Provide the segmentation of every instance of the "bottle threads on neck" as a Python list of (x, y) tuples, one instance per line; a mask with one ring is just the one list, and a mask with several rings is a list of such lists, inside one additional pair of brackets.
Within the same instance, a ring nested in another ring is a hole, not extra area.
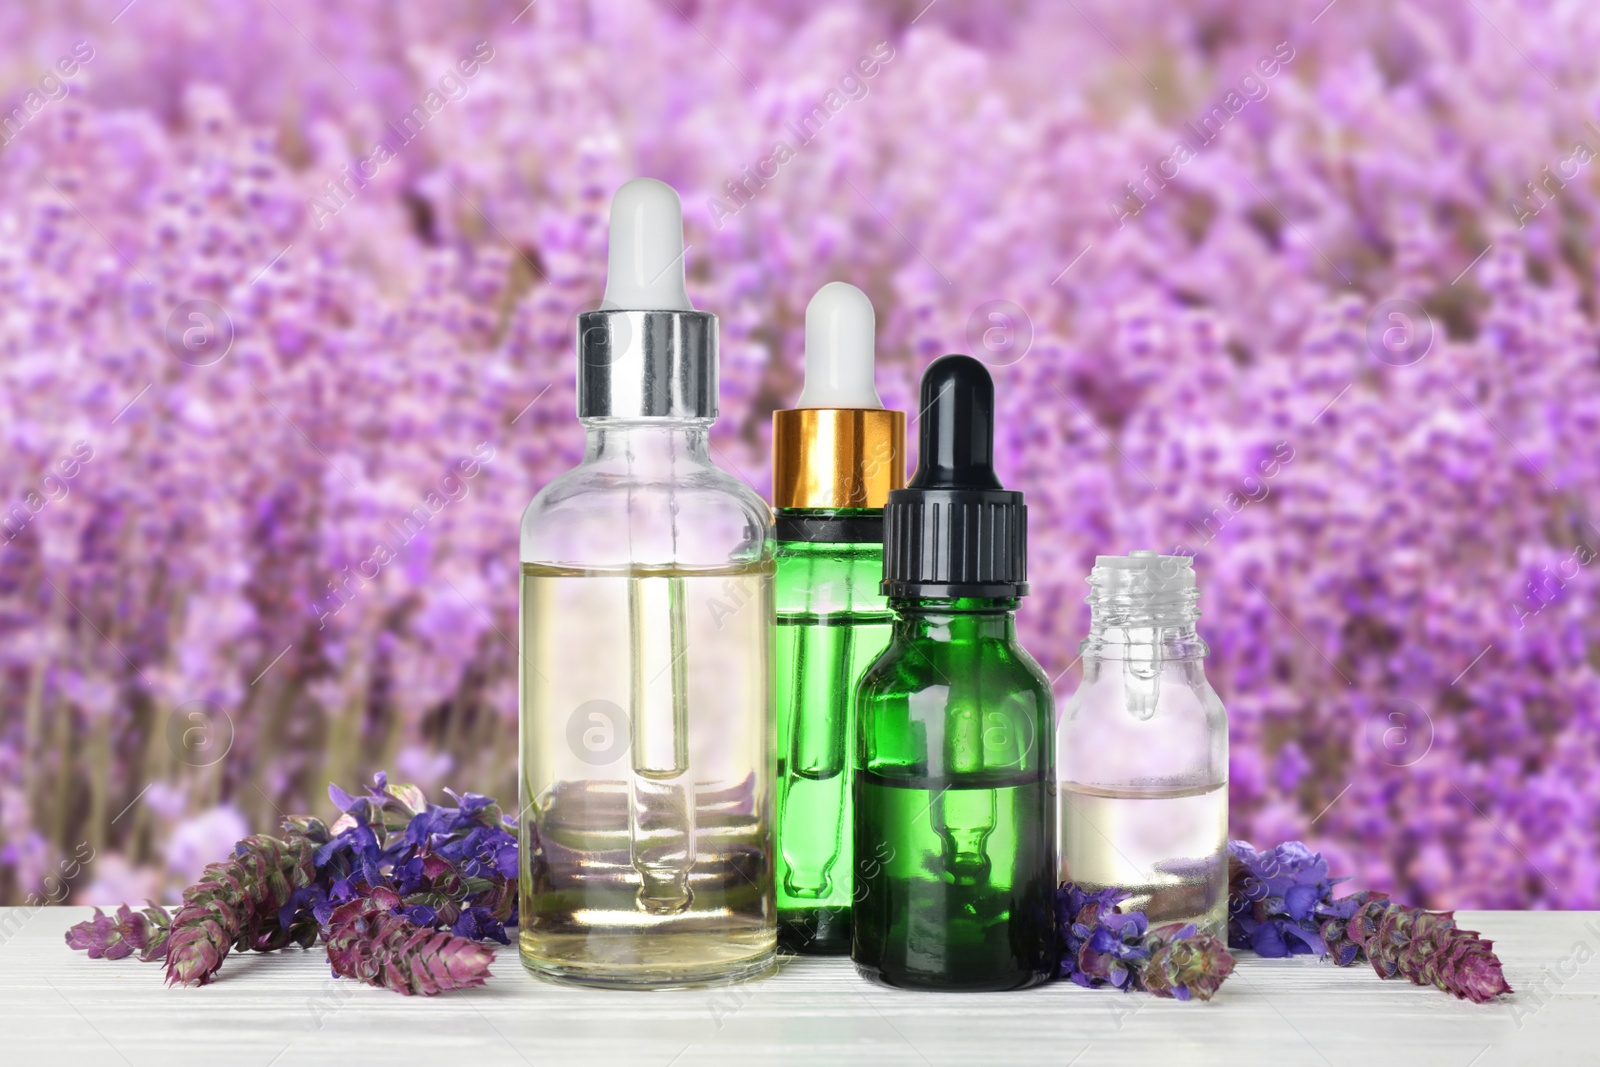
[(1123, 556), (1098, 556), (1088, 580), (1091, 591), (1086, 600), (1091, 609), (1091, 626), (1097, 630), (1108, 628), (1129, 629), (1191, 627), (1199, 616), (1197, 587), (1191, 557), (1162, 555), (1144, 549)]

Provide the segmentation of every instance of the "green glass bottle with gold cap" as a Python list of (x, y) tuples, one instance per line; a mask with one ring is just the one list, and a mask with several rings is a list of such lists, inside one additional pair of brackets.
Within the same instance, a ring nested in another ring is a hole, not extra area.
[(843, 955), (849, 952), (857, 862), (853, 854), (849, 753), (855, 725), (854, 696), (858, 680), (888, 642), (891, 615), (879, 588), (882, 576), (882, 508), (889, 492), (904, 484), (904, 413), (884, 409), (874, 386), (874, 313), (867, 296), (854, 286), (835, 281), (818, 290), (806, 313), (805, 385), (796, 407), (773, 413), (773, 495), (777, 535), (775, 592), (778, 638), (776, 670), (778, 730), (777, 847), (776, 883), (780, 944), (790, 952)]

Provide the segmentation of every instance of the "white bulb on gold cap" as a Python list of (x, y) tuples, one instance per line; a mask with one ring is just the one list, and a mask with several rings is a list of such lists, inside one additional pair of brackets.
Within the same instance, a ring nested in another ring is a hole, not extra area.
[(874, 383), (875, 337), (875, 314), (870, 300), (860, 289), (847, 283), (835, 281), (824, 285), (814, 296), (807, 307), (805, 323), (805, 381), (796, 408), (882, 408)]

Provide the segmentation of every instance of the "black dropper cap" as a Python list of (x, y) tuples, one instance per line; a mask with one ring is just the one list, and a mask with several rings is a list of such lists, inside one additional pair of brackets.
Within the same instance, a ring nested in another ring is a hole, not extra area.
[(967, 355), (946, 355), (933, 362), (922, 377), (918, 468), (906, 488), (890, 491), (884, 514), (884, 577), (880, 592), (890, 598), (1014, 598), (1026, 595), (1026, 509), (1021, 492), (1003, 490), (993, 468), (994, 393), (992, 379), (983, 364)]

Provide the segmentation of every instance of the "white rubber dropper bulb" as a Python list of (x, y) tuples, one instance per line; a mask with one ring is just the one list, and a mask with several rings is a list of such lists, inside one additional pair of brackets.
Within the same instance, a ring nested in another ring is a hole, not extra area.
[(814, 296), (807, 307), (805, 325), (804, 386), (796, 406), (800, 408), (882, 408), (874, 383), (875, 315), (870, 301), (860, 289), (847, 283), (834, 281), (824, 285)]
[(684, 283), (684, 247), (681, 201), (671, 186), (655, 179), (639, 178), (628, 181), (617, 189), (610, 209), (607, 281), (602, 308), (630, 310), (693, 310)]

